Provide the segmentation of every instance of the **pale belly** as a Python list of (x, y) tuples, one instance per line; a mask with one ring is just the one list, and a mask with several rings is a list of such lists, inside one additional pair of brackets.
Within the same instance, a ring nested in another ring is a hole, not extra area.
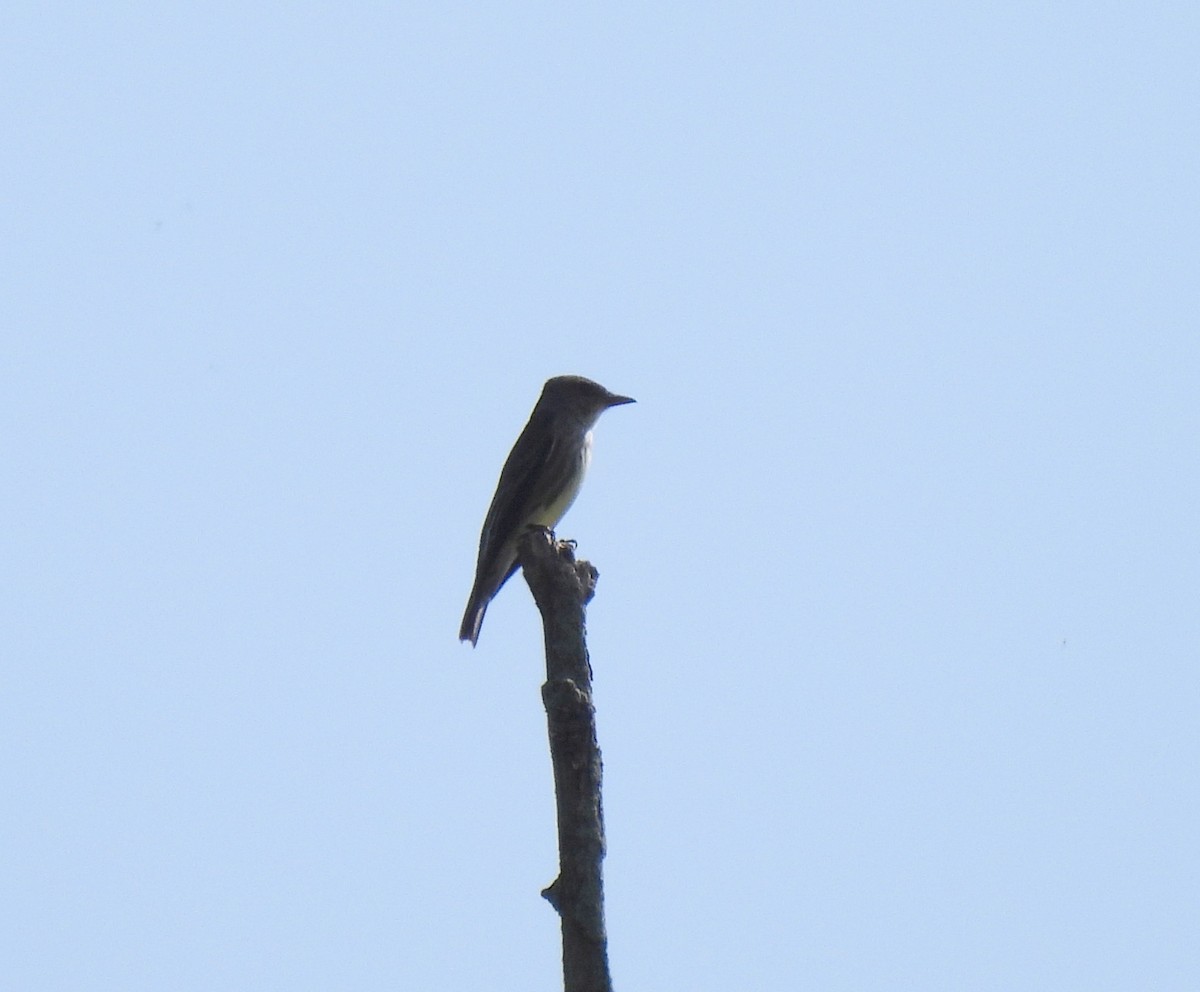
[(576, 472), (561, 494), (554, 502), (538, 511), (531, 522), (553, 530), (573, 503), (578, 494), (591, 459), (592, 447), (592, 434), (590, 430), (584, 437), (581, 457)]

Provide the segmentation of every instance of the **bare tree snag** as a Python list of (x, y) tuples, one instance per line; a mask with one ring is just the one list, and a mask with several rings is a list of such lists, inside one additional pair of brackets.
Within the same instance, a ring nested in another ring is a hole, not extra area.
[(603, 902), (602, 863), (605, 847), (601, 793), (602, 762), (596, 736), (590, 664), (585, 641), (585, 606), (593, 596), (598, 572), (589, 562), (575, 560), (573, 542), (559, 541), (548, 531), (533, 528), (519, 540), (518, 559), (543, 619), (548, 674), (541, 693), (548, 720), (549, 740), (556, 794), (560, 876), (542, 893), (562, 918), (564, 992), (611, 992)]

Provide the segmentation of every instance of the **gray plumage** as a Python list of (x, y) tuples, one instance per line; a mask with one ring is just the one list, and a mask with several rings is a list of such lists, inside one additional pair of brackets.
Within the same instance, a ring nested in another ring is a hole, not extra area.
[(489, 602), (518, 568), (516, 547), (518, 538), (531, 524), (553, 529), (572, 504), (579, 490), (590, 459), (591, 431), (601, 414), (610, 407), (635, 402), (631, 398), (614, 394), (593, 381), (579, 376), (561, 376), (548, 379), (527, 423), (506, 460), (481, 532), (475, 579), (460, 630), (460, 640), (469, 640), (475, 646)]

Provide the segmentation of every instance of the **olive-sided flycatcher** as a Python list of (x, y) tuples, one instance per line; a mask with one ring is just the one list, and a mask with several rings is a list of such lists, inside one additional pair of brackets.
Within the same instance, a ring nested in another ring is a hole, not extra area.
[(525, 427), (508, 456), (482, 528), (475, 579), (460, 630), (460, 639), (476, 645), (487, 607), (494, 596), (517, 569), (517, 539), (530, 526), (555, 527), (576, 498), (590, 460), (593, 426), (608, 407), (636, 402), (631, 398), (614, 394), (588, 378), (569, 375), (548, 379)]

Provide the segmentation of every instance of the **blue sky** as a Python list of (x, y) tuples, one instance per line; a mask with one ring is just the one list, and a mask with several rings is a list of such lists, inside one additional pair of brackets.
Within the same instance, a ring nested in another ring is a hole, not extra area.
[(25, 990), (557, 988), (558, 920), (539, 896), (557, 863), (536, 612), (520, 579), (492, 604), (477, 651), (456, 642), (482, 520), (501, 464), (548, 375), (580, 372), (640, 401), (603, 417), (588, 485), (560, 528), (602, 572), (589, 626), (606, 786), (608, 911), (613, 972), (619, 989), (1191, 990), (1199, 986), (1200, 555), (1197, 42), (1200, 15), (1188, 4), (650, 5), (56, 5), (16, 3), (4, 10), (0, 387), (0, 626), (0, 875), (11, 915), (0, 928), (0, 985)]

